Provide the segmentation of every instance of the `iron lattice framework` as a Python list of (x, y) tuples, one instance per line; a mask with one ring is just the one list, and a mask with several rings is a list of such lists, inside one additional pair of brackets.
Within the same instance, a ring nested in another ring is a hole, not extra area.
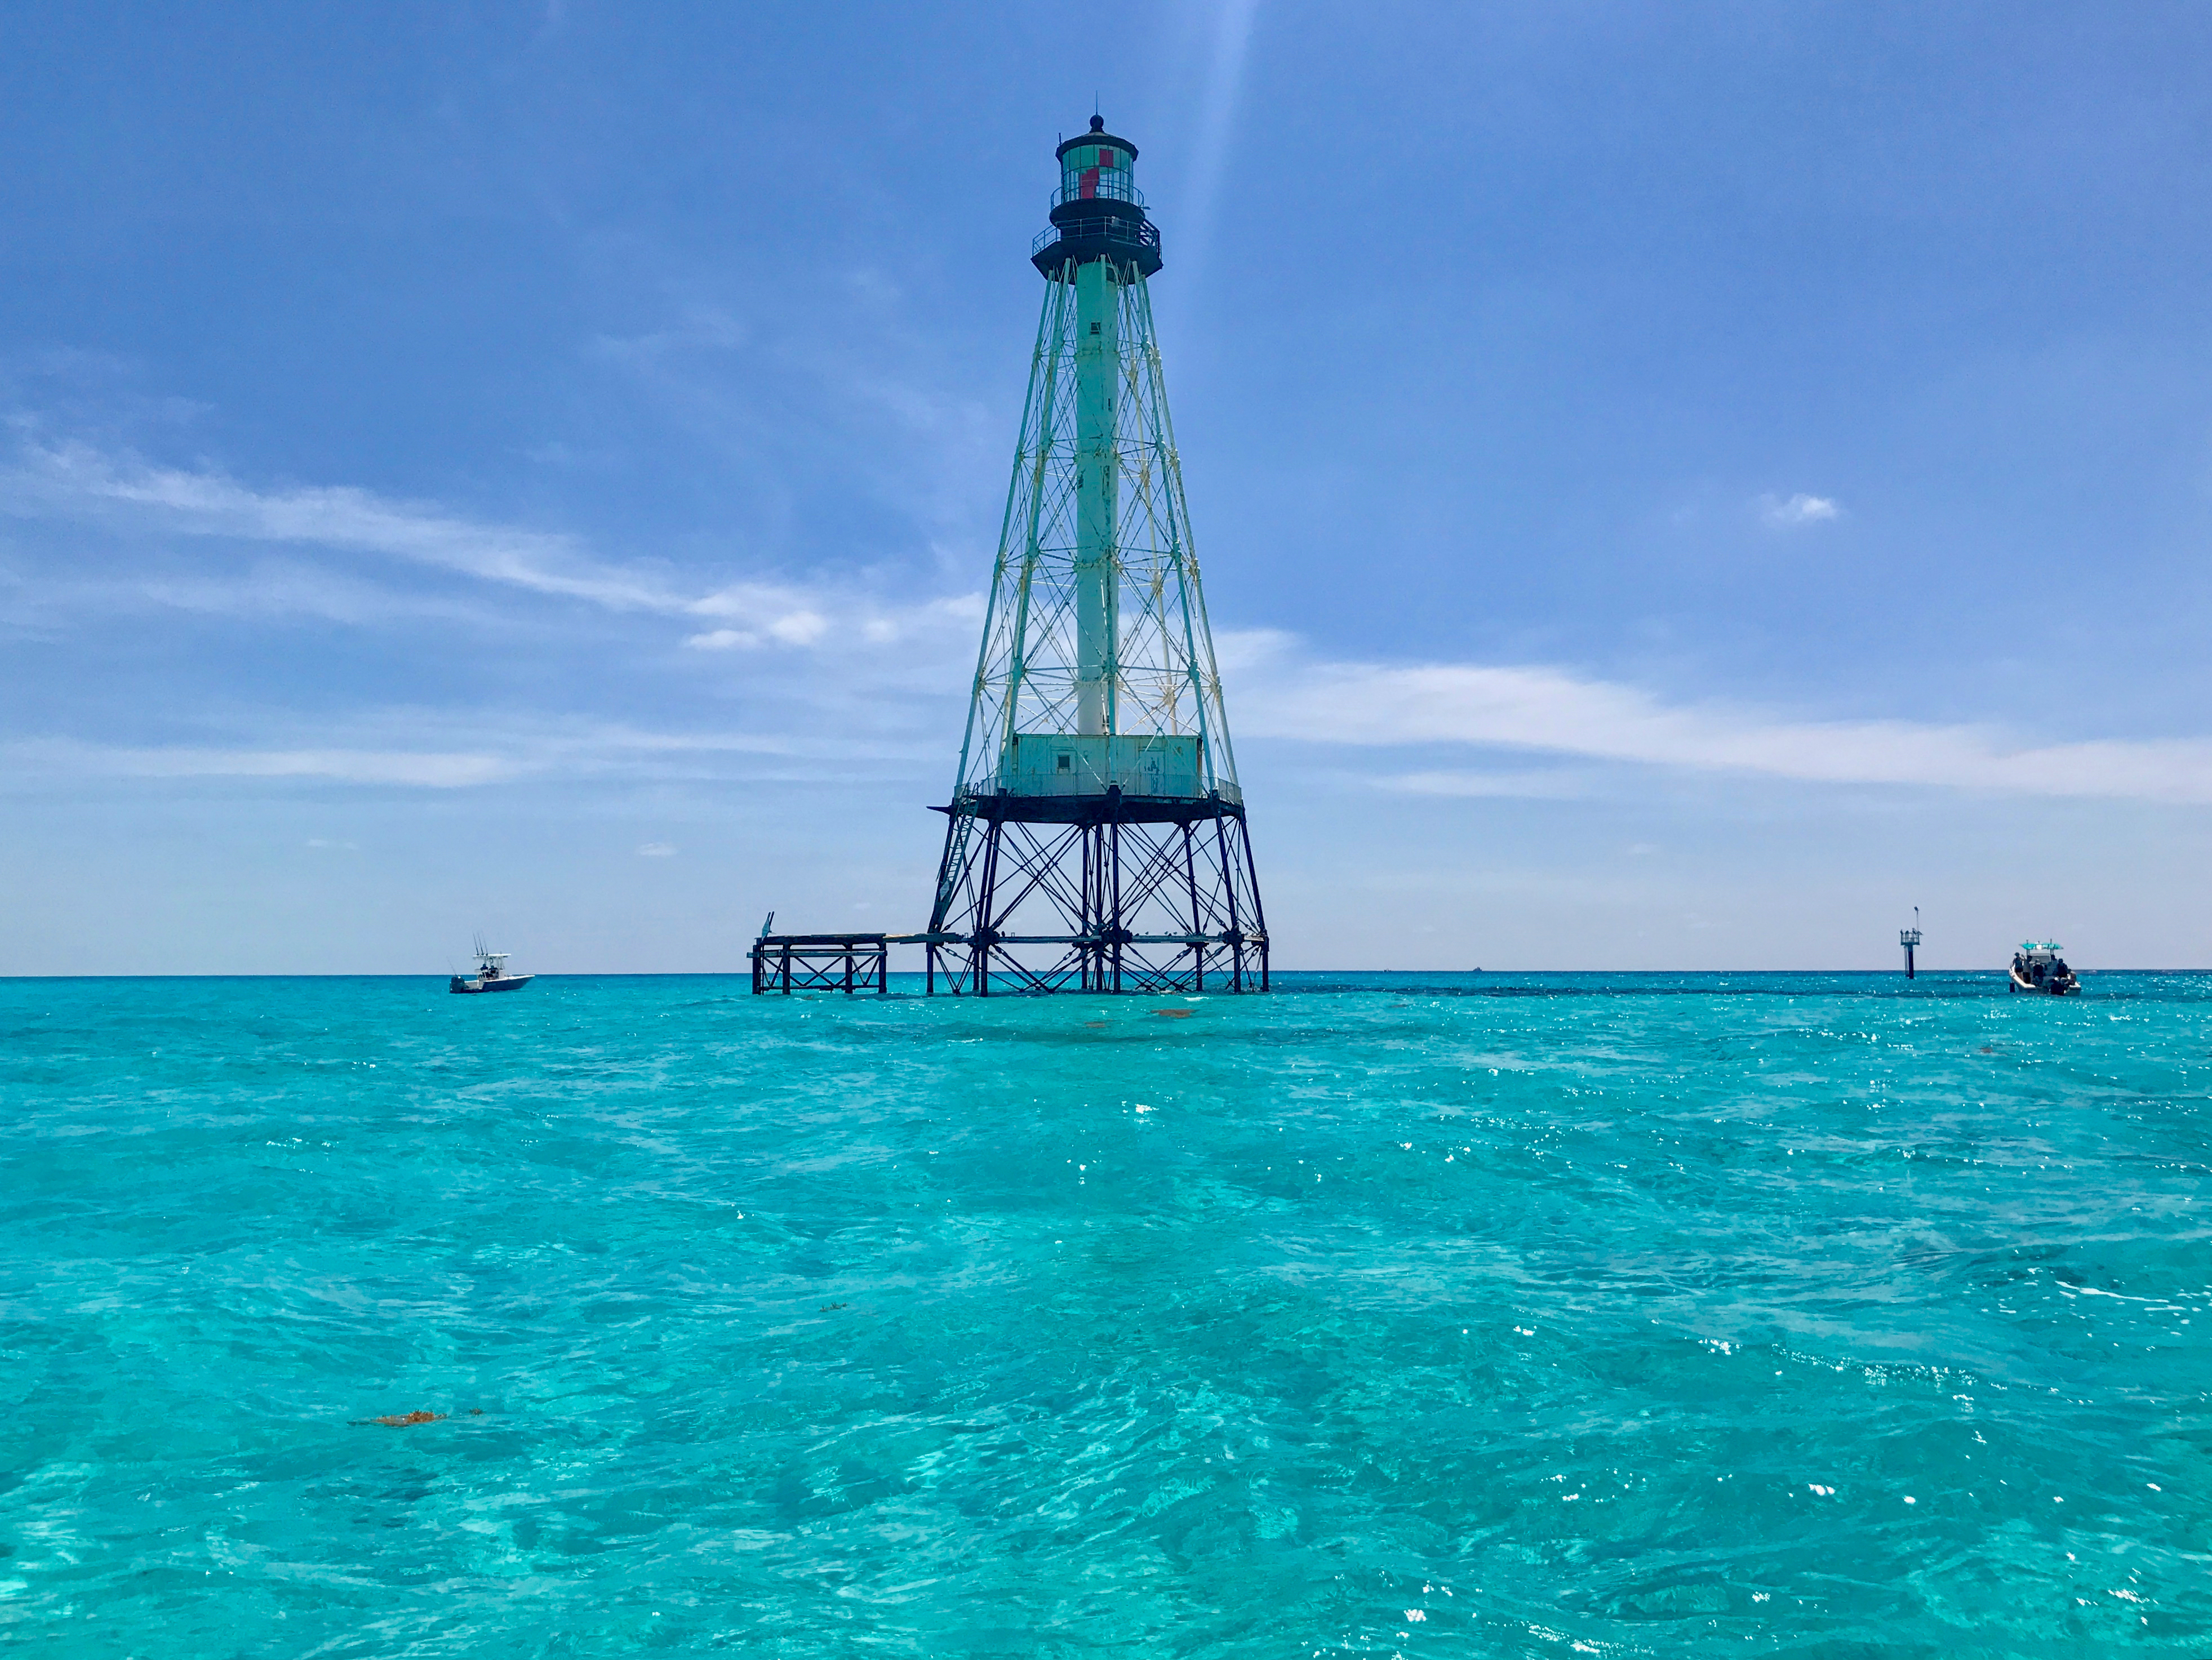
[[(1086, 587), (1103, 588), (1109, 659), (1102, 665), (1108, 730), (1126, 734), (1191, 735), (1200, 738), (1206, 785), (1240, 803), (1218, 674), (1194, 551), (1147, 286), (1133, 266), (1099, 262), (1114, 342), (1121, 348), (1098, 367), (1112, 377), (1111, 428), (1092, 436), (1081, 432), (1084, 320), (1079, 270), (1071, 264), (1047, 284), (957, 784), (962, 794), (988, 794), (1006, 781), (1018, 734), (1079, 732), (1085, 675), (1079, 615)], [(1093, 579), (1082, 560), (1085, 508), (1111, 518), (1110, 563)], [(1086, 468), (1111, 470), (1109, 488), (1085, 494)]]
[(1267, 989), (1268, 940), (1189, 524), (1146, 281), (1159, 267), (1158, 239), (1128, 178), (1135, 150), (1092, 120), (1091, 132), (1060, 146), (1063, 185), (1031, 259), (1047, 282), (971, 698), (928, 930), (928, 985), (962, 993)]
[(970, 811), (950, 810), (938, 904), (928, 945), (928, 989), (988, 994), (994, 988), (1027, 991), (1265, 991), (1267, 987), (1267, 942), (1243, 815), (1199, 802), (1139, 819), (1091, 814), (1060, 821), (1022, 816), (1026, 803), (996, 797)]

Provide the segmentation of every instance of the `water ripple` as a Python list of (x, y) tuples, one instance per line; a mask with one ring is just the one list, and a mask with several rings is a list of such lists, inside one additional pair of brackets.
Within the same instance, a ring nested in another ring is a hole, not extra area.
[(2203, 1653), (2212, 1642), (2206, 1190), (2212, 976), (2097, 974), (2079, 1001), (2008, 998), (1994, 976), (1294, 976), (1267, 999), (757, 1000), (711, 978), (546, 978), (512, 998), (452, 999), (432, 980), (0, 982), (0, 1378), (11, 1434), (0, 1481), (0, 1635), (89, 1655), (557, 1656), (643, 1651), (938, 1656), (1778, 1653), (1838, 1655)]

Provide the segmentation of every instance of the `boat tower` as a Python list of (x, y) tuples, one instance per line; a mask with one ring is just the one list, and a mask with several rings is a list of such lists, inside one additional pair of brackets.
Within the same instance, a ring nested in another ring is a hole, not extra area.
[(1168, 408), (1148, 282), (1162, 267), (1160, 239), (1133, 179), (1138, 148), (1092, 117), (1089, 130), (1058, 145), (1059, 186), (1030, 257), (1045, 288), (958, 767), (952, 787), (928, 929), (925, 931), (929, 988), (962, 993), (1267, 989), (1268, 941)]

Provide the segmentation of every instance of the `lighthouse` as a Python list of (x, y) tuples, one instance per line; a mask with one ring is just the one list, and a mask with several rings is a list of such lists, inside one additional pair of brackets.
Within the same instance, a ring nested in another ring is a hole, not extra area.
[(1030, 259), (1043, 282), (1042, 306), (962, 748), (949, 803), (930, 922), (922, 935), (931, 992), (1266, 991), (1269, 944), (1169, 410), (1148, 285), (1163, 266), (1160, 239), (1134, 182), (1138, 148), (1092, 117), (1089, 130), (1057, 146), (1058, 185)]

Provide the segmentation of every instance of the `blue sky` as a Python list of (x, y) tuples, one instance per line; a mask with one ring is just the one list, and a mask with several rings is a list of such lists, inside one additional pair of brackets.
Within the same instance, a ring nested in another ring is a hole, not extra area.
[(2197, 965), (2212, 959), (2212, 664), (2211, 14), (2188, 7), (1228, 4), (1118, 7), (14, 6), (0, 33), (0, 972), (441, 972), (480, 929), (544, 971), (728, 969), (767, 909), (804, 928), (919, 926), (953, 764), (1041, 284), (1024, 258), (1054, 181), (1051, 147), (1097, 107), (1131, 140), (1167, 254), (1154, 302), (1279, 961), (1291, 966), (1887, 966), (1917, 903), (1934, 963), (1995, 966), (2023, 933), (2057, 933), (2084, 966)]

